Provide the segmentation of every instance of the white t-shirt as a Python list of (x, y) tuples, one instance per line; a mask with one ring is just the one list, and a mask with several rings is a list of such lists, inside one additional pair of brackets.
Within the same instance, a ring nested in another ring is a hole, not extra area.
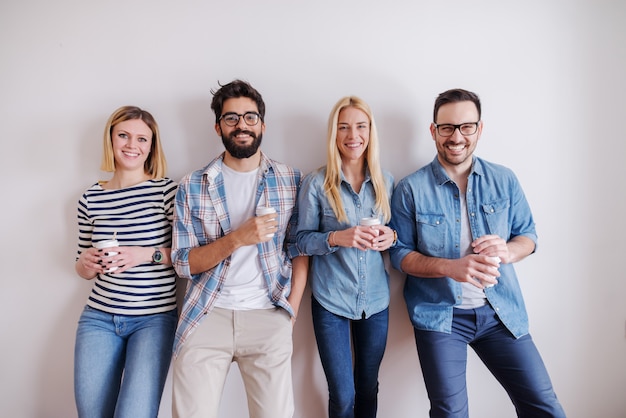
[[(248, 245), (234, 251), (231, 256), (231, 263), (226, 279), (219, 297), (216, 302), (216, 306), (221, 308), (237, 310), (264, 309), (270, 309), (274, 307), (269, 298), (268, 291), (260, 263), (257, 245)], [(258, 183), (258, 169), (248, 172), (238, 172), (224, 165), (222, 167), (227, 207), (231, 225), (231, 230), (235, 230), (251, 217), (255, 216), (255, 200)]]
[[(462, 303), (454, 307), (462, 309), (472, 309), (484, 306), (487, 302), (485, 294), (483, 289), (478, 288), (472, 284), (466, 282), (462, 282)], [(460, 193), (461, 213), (461, 241), (462, 257), (474, 252), (471, 247), (472, 238), (466, 201), (466, 196), (464, 193)]]

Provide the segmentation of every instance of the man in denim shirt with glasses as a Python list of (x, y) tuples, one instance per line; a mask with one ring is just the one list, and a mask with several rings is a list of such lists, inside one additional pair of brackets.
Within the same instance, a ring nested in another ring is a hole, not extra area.
[(453, 89), (440, 94), (436, 100), (430, 129), (438, 154), (431, 163), (399, 182), (392, 197), (392, 226), (398, 233), (398, 244), (390, 250), (392, 266), (407, 274), (404, 295), (414, 332), (423, 375), (431, 406), (430, 417), (469, 417), (466, 381), (467, 345), (472, 348), (508, 393), (520, 417), (565, 417), (564, 412), (552, 387), (549, 375), (528, 331), (528, 318), (513, 264), (534, 252), (537, 238), (532, 213), (517, 178), (510, 169), (485, 161), (473, 155), (483, 128), (480, 100), (476, 94), (462, 89)]

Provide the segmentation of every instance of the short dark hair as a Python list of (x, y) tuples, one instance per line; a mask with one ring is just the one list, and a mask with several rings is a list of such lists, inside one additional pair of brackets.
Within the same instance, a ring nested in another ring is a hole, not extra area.
[(478, 113), (478, 119), (481, 120), (481, 104), (478, 95), (472, 92), (462, 89), (451, 89), (439, 94), (435, 102), (433, 116), (433, 123), (437, 123), (437, 119), (436, 121), (438, 111), (442, 106), (449, 103), (453, 103), (465, 101), (470, 101), (474, 103), (477, 109)]
[(216, 123), (218, 123), (221, 116), (224, 102), (229, 99), (233, 98), (246, 97), (252, 99), (256, 104), (262, 121), (264, 121), (265, 113), (265, 105), (261, 94), (247, 82), (237, 79), (227, 84), (223, 85), (218, 83), (221, 87), (217, 90), (211, 90), (213, 97), (211, 105), (211, 109), (214, 111), (216, 119)]

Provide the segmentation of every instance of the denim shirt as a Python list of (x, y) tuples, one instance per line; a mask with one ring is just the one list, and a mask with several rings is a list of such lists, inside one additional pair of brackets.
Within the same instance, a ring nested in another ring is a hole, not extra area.
[[(305, 176), (298, 198), (298, 211), (297, 246), (300, 251), (311, 256), (310, 261), (311, 265), (309, 279), (313, 296), (329, 312), (350, 319), (367, 318), (386, 309), (389, 304), (389, 289), (388, 274), (385, 269), (382, 253), (378, 251), (341, 247), (331, 247), (328, 242), (330, 232), (349, 228), (359, 224), (360, 218), (376, 216), (374, 188), (368, 171), (359, 193), (355, 192), (342, 174), (340, 193), (349, 223), (340, 223), (333, 212), (323, 187), (326, 168), (321, 168)], [(387, 172), (383, 172), (388, 194), (390, 198), (393, 190), (393, 177)]]
[[(392, 266), (400, 271), (402, 259), (414, 250), (426, 256), (453, 259), (461, 257), (461, 207), (458, 187), (448, 176), (436, 157), (430, 164), (401, 180), (397, 186), (392, 201), (392, 226), (398, 232), (398, 243), (390, 252)], [(473, 164), (468, 179), (466, 197), (472, 240), (487, 234), (495, 234), (507, 241), (516, 236), (526, 236), (536, 244), (537, 238), (531, 211), (517, 178), (510, 169), (473, 157)], [(418, 329), (450, 333), (454, 307), (462, 302), (462, 285), (450, 277), (436, 278), (424, 278), (407, 275), (404, 290), (404, 295), (412, 325)], [(517, 339), (528, 333), (528, 318), (518, 280), (512, 264), (500, 264), (498, 284), (485, 290), (486, 297), (502, 322)]]

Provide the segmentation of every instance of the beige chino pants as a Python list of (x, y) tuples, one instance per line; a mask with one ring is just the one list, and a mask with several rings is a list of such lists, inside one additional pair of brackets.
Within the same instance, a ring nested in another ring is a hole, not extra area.
[(173, 375), (173, 418), (218, 418), (219, 405), (226, 378), (232, 362), (237, 362), (246, 392), (250, 418), (293, 418), (294, 406), (291, 369), (292, 341), (292, 327), (289, 314), (281, 308), (258, 310), (237, 311), (219, 308), (215, 308), (199, 325), (183, 346), (172, 366)]

